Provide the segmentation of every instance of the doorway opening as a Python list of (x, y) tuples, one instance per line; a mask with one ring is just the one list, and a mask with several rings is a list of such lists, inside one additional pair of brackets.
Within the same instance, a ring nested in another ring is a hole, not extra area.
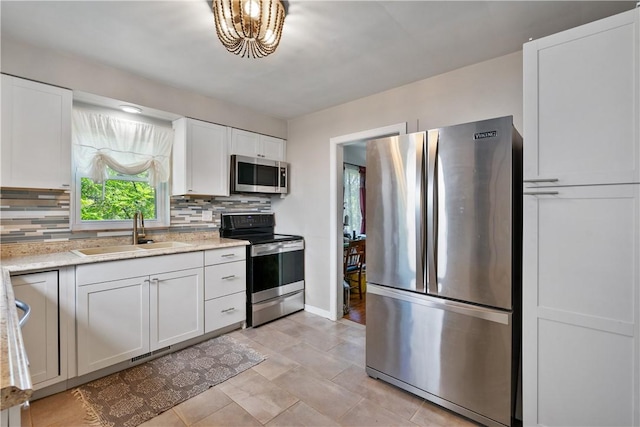
[(366, 324), (366, 174), (366, 141), (359, 141), (343, 146), (343, 242), (344, 246), (343, 261), (343, 318), (362, 324)]
[[(332, 272), (331, 276), (332, 282), (330, 286), (331, 317), (335, 320), (346, 317), (344, 312), (346, 295), (344, 283), (344, 273), (345, 235), (347, 222), (353, 241), (353, 217), (345, 218), (344, 163), (349, 163), (350, 155), (350, 146), (362, 153), (366, 152), (366, 141), (383, 137), (403, 134), (407, 133), (407, 123), (392, 125), (337, 137), (330, 140), (331, 192), (330, 206), (332, 214), (330, 218), (331, 229), (335, 231), (330, 236), (330, 256), (334, 261), (331, 265)], [(359, 300), (359, 291), (355, 290), (355, 299), (352, 290), (350, 300), (362, 301), (362, 305), (358, 309), (358, 314), (362, 309), (362, 322), (366, 321), (365, 309), (366, 305), (366, 284), (364, 284), (363, 300)], [(366, 233), (356, 232), (356, 241), (363, 233), (366, 238)]]

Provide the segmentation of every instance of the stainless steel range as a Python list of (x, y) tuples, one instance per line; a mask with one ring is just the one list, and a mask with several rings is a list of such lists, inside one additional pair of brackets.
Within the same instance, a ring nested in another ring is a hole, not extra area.
[(304, 309), (304, 241), (302, 236), (274, 234), (275, 218), (273, 213), (242, 213), (238, 214), (222, 214), (220, 233), (221, 237), (246, 240), (252, 243), (247, 247), (247, 326), (257, 326), (300, 310)]

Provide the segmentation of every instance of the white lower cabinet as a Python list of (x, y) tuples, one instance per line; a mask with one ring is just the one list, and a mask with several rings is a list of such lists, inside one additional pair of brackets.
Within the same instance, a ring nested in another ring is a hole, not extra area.
[(82, 375), (149, 352), (149, 283), (146, 276), (119, 280), (78, 287), (78, 296), (77, 327), (78, 333), (78, 374)]
[(640, 184), (540, 188), (526, 188), (524, 198), (523, 287), (523, 382), (524, 424), (554, 426), (638, 425), (640, 418), (639, 370), (640, 366), (639, 306), (640, 300)]
[(59, 376), (58, 320), (59, 291), (58, 271), (45, 272), (11, 277), (15, 298), (30, 305), (31, 314), (22, 328), (23, 338), (29, 362), (29, 368), (31, 375), (32, 383), (36, 384)]
[(78, 342), (78, 375), (82, 375), (204, 334), (203, 295), (204, 291), (203, 274), (203, 252), (188, 253), (83, 265), (76, 267), (76, 279), (78, 287), (77, 318)]
[(246, 322), (246, 248), (244, 246), (205, 251), (205, 332), (211, 332), (237, 323)]
[(17, 405), (0, 411), (0, 425), (4, 427), (19, 427), (23, 425), (21, 421), (21, 411), (22, 405)]
[[(74, 301), (75, 287), (73, 281), (73, 267), (51, 271), (37, 272), (13, 276), (11, 280), (15, 298), (28, 304), (31, 309), (30, 315), (21, 330), (29, 363), (31, 378), (34, 390), (38, 390), (67, 379), (69, 375), (75, 375), (75, 368), (69, 373), (69, 365), (75, 365), (75, 337), (73, 325), (74, 319)], [(24, 314), (19, 310), (19, 316)]]
[(150, 316), (152, 320), (150, 326), (151, 333), (150, 344), (152, 351), (184, 341), (204, 334), (203, 319), (203, 268), (196, 268), (187, 270), (156, 275), (151, 277), (150, 286)]

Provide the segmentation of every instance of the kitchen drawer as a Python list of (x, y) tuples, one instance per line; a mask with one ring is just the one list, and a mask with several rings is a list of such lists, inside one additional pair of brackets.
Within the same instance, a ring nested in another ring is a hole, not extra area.
[(246, 288), (246, 264), (244, 260), (239, 262), (233, 262), (205, 267), (205, 300), (216, 298), (239, 292), (245, 292)]
[(190, 269), (195, 268), (202, 268), (203, 264), (203, 258), (202, 251), (174, 254), (103, 262), (99, 262), (91, 264), (80, 265), (76, 267), (76, 282), (77, 286), (81, 286), (95, 283), (126, 279), (138, 276), (142, 276)]
[(205, 333), (206, 333), (237, 323), (246, 321), (246, 293), (243, 291), (234, 294), (206, 301), (205, 302)]
[(235, 246), (231, 247), (209, 250), (205, 251), (204, 261), (206, 265), (211, 265), (231, 262), (235, 261), (246, 260), (246, 246)]

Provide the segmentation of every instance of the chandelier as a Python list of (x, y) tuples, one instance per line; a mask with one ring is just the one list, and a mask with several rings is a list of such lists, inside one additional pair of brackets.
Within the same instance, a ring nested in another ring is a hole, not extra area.
[(280, 41), (285, 15), (285, 8), (281, 0), (213, 0), (213, 11), (218, 37), (228, 51), (243, 57), (261, 58), (273, 53), (276, 49)]

